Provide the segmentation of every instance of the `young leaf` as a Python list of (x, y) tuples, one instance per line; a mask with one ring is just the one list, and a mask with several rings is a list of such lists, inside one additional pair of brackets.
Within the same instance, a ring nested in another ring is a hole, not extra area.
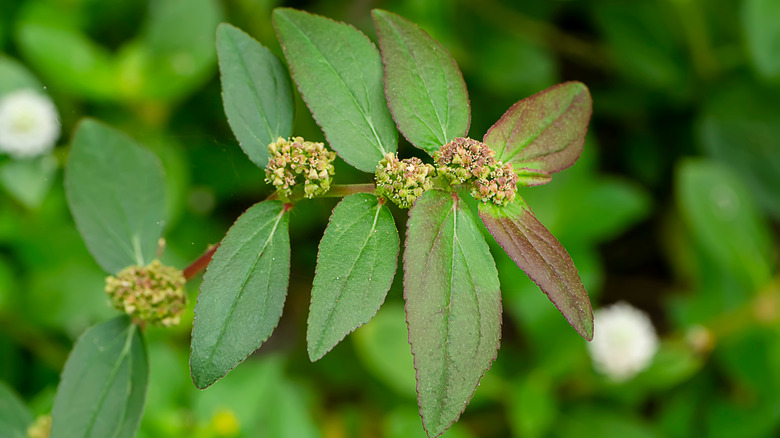
[(385, 102), (382, 85), (382, 67), (380, 55), (373, 43), (362, 33), (350, 25), (333, 21), (327, 18), (288, 8), (274, 9), (273, 21), (293, 77), (303, 98), (334, 150), (348, 163), (361, 170), (373, 173), (379, 161), (388, 153), (395, 152), (397, 148), (397, 132)]
[(372, 194), (356, 194), (345, 198), (335, 208), (319, 247), (316, 274), (314, 278), (307, 334), (308, 352), (312, 361), (318, 360), (350, 333), (373, 318), (384, 301), (396, 271), (399, 239), (393, 218), (387, 206)]
[(579, 82), (566, 82), (549, 88), (516, 103), (490, 128), (482, 140), (496, 152), (496, 158), (506, 163), (513, 163), (516, 168), (530, 168), (555, 173), (572, 165), (579, 157), (583, 148), (588, 124), (592, 110), (592, 101), (587, 87)]
[(289, 217), (281, 201), (265, 201), (256, 204), (239, 217), (226, 235), (206, 270), (195, 310), (192, 339), (190, 365), (193, 381), (198, 388), (206, 388), (226, 374), (255, 350), (270, 336), (281, 316), (287, 290), (290, 265), (290, 248), (288, 230)]
[(407, 321), (416, 372), (418, 399), (424, 426), (430, 437), (440, 436), (460, 416), (473, 394), (482, 376), (495, 359), (499, 344), (501, 320), (501, 307), (498, 275), (492, 256), (468, 208), (453, 193), (432, 190), (419, 197), (410, 211), (404, 256), (404, 283)]
[(155, 155), (139, 145), (123, 133), (91, 119), (85, 119), (79, 125), (73, 138), (71, 151), (65, 169), (64, 182), (68, 204), (77, 226), (90, 252), (101, 267), (113, 274), (130, 265), (146, 265), (155, 257), (159, 238), (165, 225), (166, 213), (165, 177), (161, 164)]
[(120, 316), (90, 329), (82, 335), (76, 343), (65, 365), (54, 401), (52, 416), (51, 438), (101, 438), (105, 437), (124, 438), (133, 438), (140, 422), (144, 406), (148, 380), (148, 364), (146, 348), (140, 330), (130, 322), (129, 316)]
[(580, 335), (587, 340), (591, 340), (593, 336), (593, 313), (587, 293), (583, 286), (576, 268), (565, 249), (535, 217), (531, 211), (521, 203), (516, 202), (503, 208), (480, 203), (479, 214), (488, 230), (505, 251), (515, 262), (541, 289)]
[(254, 163), (263, 168), (268, 164), (268, 144), (280, 137), (286, 138), (291, 136), (294, 112), (290, 82), (282, 64), (270, 51), (245, 33), (229, 24), (223, 23), (217, 29), (217, 48), (222, 87), (222, 94), (225, 112), (230, 126), (244, 151)]
[(453, 139), (467, 135), (470, 121), (470, 109), (466, 85), (456, 63), (443, 47), (415, 24), (391, 12), (375, 9), (372, 13), (378, 34), (385, 74), (385, 92), (390, 110), (399, 129), (412, 144), (432, 154), (442, 146)]
[(3, 437), (10, 438), (27, 438), (27, 427), (33, 422), (33, 417), (29, 410), (15, 392), (3, 382), (0, 380), (0, 431), (3, 431)]

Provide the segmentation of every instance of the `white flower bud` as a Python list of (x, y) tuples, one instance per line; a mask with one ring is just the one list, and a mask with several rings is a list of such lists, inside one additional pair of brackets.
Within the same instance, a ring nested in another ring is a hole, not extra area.
[(6, 153), (16, 158), (24, 158), (37, 156), (50, 152), (54, 146), (60, 134), (60, 126), (56, 109), (50, 98), (30, 90), (20, 90), (6, 95), (0, 98), (0, 153)]
[(646, 313), (624, 302), (619, 302), (611, 306), (594, 311), (594, 336), (588, 347), (595, 369), (605, 374), (615, 381), (624, 381), (631, 378), (648, 367), (652, 360), (658, 348), (658, 339), (655, 329)]

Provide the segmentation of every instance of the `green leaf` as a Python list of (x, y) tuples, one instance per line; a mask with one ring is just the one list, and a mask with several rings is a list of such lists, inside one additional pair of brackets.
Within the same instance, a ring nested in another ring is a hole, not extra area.
[(87, 247), (102, 268), (113, 274), (130, 265), (146, 265), (154, 259), (166, 218), (165, 181), (164, 172), (157, 157), (120, 131), (91, 119), (84, 119), (77, 128), (72, 143), (72, 147), (65, 170), (64, 183), (69, 207)]
[(737, 177), (725, 166), (704, 160), (690, 160), (682, 162), (677, 169), (676, 182), (676, 196), (683, 217), (689, 230), (706, 251), (725, 269), (735, 274), (748, 286), (755, 290), (764, 287), (771, 278), (773, 263), (771, 245), (771, 234), (765, 219), (752, 201), (751, 193)]
[(4, 438), (27, 438), (27, 427), (32, 423), (33, 419), (32, 415), (23, 402), (15, 392), (3, 382), (0, 380), (0, 429)]
[(372, 14), (378, 35), (385, 73), (385, 92), (390, 110), (399, 129), (413, 145), (432, 154), (442, 146), (457, 137), (462, 137), (467, 134), (470, 121), (470, 108), (466, 85), (456, 63), (443, 47), (415, 24), (391, 12), (375, 9)]
[(579, 157), (583, 148), (588, 124), (592, 110), (592, 101), (587, 87), (579, 82), (566, 82), (549, 88), (516, 103), (491, 127), (485, 135), (483, 141), (495, 151), (498, 159), (506, 163), (513, 163), (515, 167), (536, 169), (551, 173), (555, 173), (572, 165)]
[(404, 256), (404, 280), (407, 320), (417, 379), (418, 402), (425, 429), (431, 437), (440, 436), (460, 416), (471, 398), (482, 376), (491, 365), (498, 351), (501, 323), (501, 306), (498, 276), (492, 256), (468, 208), (454, 193), (434, 190), (427, 192), (417, 200), (410, 211)]
[(765, 77), (775, 79), (780, 78), (780, 38), (780, 27), (777, 23), (780, 16), (780, 3), (776, 0), (747, 0), (742, 3), (742, 24), (745, 35), (748, 50), (753, 60), (753, 64), (758, 72)]
[(294, 112), (291, 85), (281, 62), (266, 48), (242, 31), (224, 22), (217, 30), (217, 47), (221, 77), (223, 102), (228, 121), (241, 147), (253, 162), (264, 169), (268, 162), (268, 144), (280, 137), (287, 138), (291, 136)]
[(42, 90), (42, 85), (22, 64), (12, 58), (6, 56), (0, 55), (0, 97), (10, 92), (22, 89), (32, 89), (38, 91)]
[(355, 194), (343, 199), (334, 210), (319, 247), (316, 272), (314, 279), (308, 323), (307, 340), (309, 356), (313, 362), (320, 359), (347, 335), (373, 318), (384, 301), (396, 271), (399, 242), (399, 238), (391, 212), (381, 199), (371, 194)]
[(382, 82), (383, 75), (380, 55), (373, 43), (362, 33), (350, 25), (333, 21), (327, 18), (288, 8), (274, 9), (273, 19), (276, 30), (294, 79), (302, 96), (332, 147), (346, 162), (361, 170), (374, 173), (378, 163), (385, 154), (395, 152), (397, 148), (397, 132), (385, 101)]
[(148, 380), (148, 362), (145, 344), (139, 329), (124, 315), (88, 329), (76, 343), (65, 365), (55, 399), (52, 414), (51, 438), (107, 438), (133, 438), (138, 427), (144, 407)]
[(536, 218), (525, 205), (516, 202), (503, 208), (485, 204), (479, 206), (480, 217), (490, 233), (513, 260), (541, 289), (580, 335), (587, 340), (591, 340), (593, 336), (593, 316), (589, 298), (571, 258), (564, 248)]
[(8, 193), (29, 209), (34, 209), (40, 207), (54, 182), (58, 167), (57, 159), (51, 154), (35, 158), (11, 160), (0, 165), (0, 182)]
[(17, 31), (17, 43), (22, 54), (41, 74), (47, 81), (63, 90), (87, 98), (100, 100), (115, 98), (117, 86), (117, 78), (111, 54), (102, 47), (96, 45), (84, 35), (75, 30), (51, 27), (34, 23), (21, 23)]
[(195, 310), (191, 350), (190, 367), (195, 386), (204, 389), (226, 374), (253, 352), (270, 336), (281, 316), (287, 290), (290, 265), (290, 247), (288, 231), (289, 217), (286, 213), (286, 209), (280, 201), (266, 201), (256, 204), (240, 216), (228, 232), (206, 270)]

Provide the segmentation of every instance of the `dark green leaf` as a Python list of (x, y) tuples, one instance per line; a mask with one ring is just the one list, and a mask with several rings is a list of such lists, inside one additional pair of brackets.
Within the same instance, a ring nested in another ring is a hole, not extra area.
[(32, 423), (33, 419), (32, 415), (23, 402), (15, 392), (3, 382), (0, 380), (0, 434), (5, 438), (27, 438), (27, 427)]
[(314, 278), (307, 334), (308, 352), (312, 360), (318, 360), (350, 333), (373, 318), (384, 301), (396, 271), (399, 240), (392, 214), (383, 201), (371, 194), (356, 194), (345, 198), (335, 208), (319, 247), (316, 274)]
[(207, 387), (226, 374), (253, 352), (270, 336), (281, 316), (286, 295), (290, 268), (290, 248), (288, 230), (289, 217), (283, 204), (279, 201), (265, 201), (255, 205), (241, 215), (228, 232), (206, 270), (195, 310), (190, 361), (191, 374), (195, 385), (201, 389)]
[(286, 138), (291, 136), (294, 112), (291, 88), (286, 72), (280, 61), (266, 48), (242, 31), (224, 22), (217, 30), (217, 47), (221, 77), (223, 102), (228, 121), (241, 147), (253, 162), (264, 169), (268, 161), (268, 144), (280, 137)]
[(385, 92), (390, 109), (398, 128), (411, 143), (417, 147), (432, 153), (453, 139), (467, 135), (470, 121), (470, 109), (466, 85), (456, 63), (443, 47), (415, 24), (391, 12), (375, 9), (372, 13), (378, 34), (385, 72)]
[(136, 143), (123, 133), (91, 119), (86, 119), (80, 123), (73, 138), (72, 147), (65, 170), (65, 186), (68, 203), (78, 228), (88, 248), (100, 266), (113, 274), (130, 265), (146, 265), (155, 257), (159, 238), (165, 225), (166, 215), (165, 182), (164, 172), (156, 156)]
[(397, 147), (397, 132), (385, 102), (382, 85), (382, 68), (380, 55), (373, 43), (362, 33), (350, 25), (333, 21), (327, 18), (288, 8), (281, 8), (274, 11), (273, 18), (277, 33), (296, 84), (315, 119), (323, 130), (332, 148), (348, 163), (361, 170), (374, 173), (378, 163), (386, 153), (396, 152)]
[(65, 365), (55, 399), (52, 414), (51, 438), (133, 438), (140, 422), (144, 406), (148, 379), (148, 363), (146, 349), (143, 338), (139, 330), (127, 316), (121, 316), (91, 328), (78, 339)]
[(583, 286), (576, 268), (565, 249), (535, 217), (531, 211), (520, 201), (502, 208), (480, 203), (480, 216), (489, 231), (505, 251), (526, 274), (537, 284), (580, 335), (587, 340), (591, 340), (593, 336), (593, 313), (587, 293)]
[(747, 0), (743, 2), (742, 23), (748, 48), (756, 70), (764, 76), (775, 79), (780, 78), (780, 27), (778, 25), (778, 17), (780, 17), (780, 3), (776, 0)]
[(690, 232), (703, 247), (724, 269), (737, 275), (748, 286), (757, 289), (766, 286), (772, 275), (771, 240), (768, 225), (752, 201), (751, 193), (737, 177), (727, 168), (718, 164), (704, 160), (694, 161), (683, 161), (677, 170), (676, 195), (682, 214)]
[(549, 88), (516, 103), (490, 128), (482, 140), (495, 151), (498, 159), (506, 163), (513, 163), (515, 167), (536, 169), (551, 173), (555, 173), (572, 165), (579, 157), (583, 148), (588, 125), (592, 110), (592, 103), (589, 91), (585, 85), (579, 82), (567, 82)]
[(427, 192), (416, 201), (410, 212), (404, 257), (404, 280), (407, 320), (417, 379), (418, 402), (425, 429), (431, 437), (439, 436), (460, 416), (471, 398), (482, 376), (491, 365), (498, 351), (501, 322), (501, 306), (498, 276), (492, 256), (468, 208), (454, 193), (434, 190)]

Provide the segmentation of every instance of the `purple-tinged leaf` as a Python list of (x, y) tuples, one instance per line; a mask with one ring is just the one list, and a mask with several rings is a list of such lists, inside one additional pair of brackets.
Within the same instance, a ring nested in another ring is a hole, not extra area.
[(579, 82), (566, 82), (549, 88), (516, 103), (490, 128), (482, 140), (496, 152), (496, 158), (504, 162), (512, 163), (518, 168), (526, 167), (554, 173), (571, 166), (579, 157), (583, 148), (588, 124), (592, 110), (592, 102), (590, 94), (586, 86)]
[(589, 299), (576, 268), (566, 250), (538, 220), (522, 201), (516, 202), (505, 207), (500, 207), (484, 204), (479, 205), (479, 214), (488, 230), (505, 251), (515, 262), (541, 289), (580, 335), (587, 340), (591, 340), (593, 336), (593, 315)]
[(404, 256), (404, 295), (406, 302), (406, 317), (416, 373), (418, 400), (424, 427), (430, 437), (440, 436), (457, 420), (470, 400), (482, 376), (495, 359), (499, 345), (501, 322), (501, 306), (498, 276), (494, 261), (473, 217), (467, 207), (455, 194), (438, 190), (431, 190), (419, 197), (410, 211)]
[(518, 177), (517, 186), (535, 186), (547, 184), (551, 179), (550, 173), (542, 170), (526, 168), (520, 168), (518, 169), (514, 169)]
[(395, 14), (375, 8), (372, 13), (377, 30), (384, 68), (385, 92), (389, 108), (399, 130), (413, 145), (432, 154), (442, 146), (457, 137), (464, 137), (468, 131), (470, 120), (470, 109), (466, 85), (456, 63), (443, 47), (415, 24)]

